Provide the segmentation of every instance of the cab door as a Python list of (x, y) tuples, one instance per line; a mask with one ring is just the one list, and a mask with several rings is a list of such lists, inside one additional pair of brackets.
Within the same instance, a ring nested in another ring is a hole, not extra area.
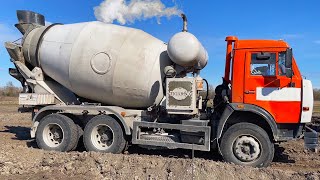
[(277, 123), (297, 123), (300, 121), (301, 103), (301, 79), (297, 78), (298, 74), (294, 72), (295, 75), (291, 78), (286, 77), (284, 65), (285, 57), (285, 52), (267, 51), (260, 52), (247, 52), (245, 64), (244, 99), (245, 104), (252, 104), (258, 106), (267, 111), (272, 115)]

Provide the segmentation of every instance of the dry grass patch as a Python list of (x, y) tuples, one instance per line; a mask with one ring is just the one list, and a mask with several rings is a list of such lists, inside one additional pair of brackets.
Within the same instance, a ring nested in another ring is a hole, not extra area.
[(0, 105), (17, 105), (18, 103), (18, 97), (12, 97), (0, 96)]

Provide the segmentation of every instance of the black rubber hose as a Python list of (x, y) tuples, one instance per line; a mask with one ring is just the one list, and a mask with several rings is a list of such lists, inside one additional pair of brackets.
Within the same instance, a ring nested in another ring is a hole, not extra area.
[(209, 85), (207, 80), (206, 79), (202, 79), (206, 82), (207, 90), (205, 101), (206, 101), (210, 100), (208, 99), (209, 93)]

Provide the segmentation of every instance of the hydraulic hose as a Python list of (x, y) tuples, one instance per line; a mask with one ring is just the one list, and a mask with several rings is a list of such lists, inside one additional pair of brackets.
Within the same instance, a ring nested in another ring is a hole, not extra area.
[(205, 101), (206, 101), (210, 100), (208, 99), (209, 93), (209, 85), (207, 80), (206, 79), (202, 79), (206, 82), (206, 85), (207, 89)]

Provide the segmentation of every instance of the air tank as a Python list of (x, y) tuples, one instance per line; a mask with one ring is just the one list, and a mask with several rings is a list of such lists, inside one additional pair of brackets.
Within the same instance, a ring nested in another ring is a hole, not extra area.
[(192, 68), (195, 70), (200, 70), (204, 68), (207, 64), (208, 58), (208, 54), (206, 50), (197, 38), (192, 34), (188, 32), (187, 25), (187, 18), (185, 14), (181, 14), (181, 16), (183, 20), (183, 27), (182, 32), (180, 32), (174, 35), (169, 41), (167, 50), (169, 56), (173, 62), (183, 67)]
[(127, 27), (99, 22), (88, 22), (66, 25), (54, 24), (50, 26), (42, 26), (34, 29), (26, 35), (23, 44), (23, 53), (26, 60), (34, 66), (41, 67), (44, 73), (79, 96), (108, 105), (112, 105), (130, 108), (146, 108), (153, 105), (158, 105), (164, 97), (164, 76), (163, 69), (173, 64), (167, 53), (167, 45), (163, 42), (152, 36), (140, 30)]
[(177, 64), (184, 67), (195, 67), (200, 70), (204, 68), (207, 64), (208, 59), (208, 55), (207, 52), (203, 46), (196, 37), (192, 34), (188, 32), (181, 32), (176, 34), (170, 39), (170, 40), (168, 44), (168, 54), (172, 61)]

